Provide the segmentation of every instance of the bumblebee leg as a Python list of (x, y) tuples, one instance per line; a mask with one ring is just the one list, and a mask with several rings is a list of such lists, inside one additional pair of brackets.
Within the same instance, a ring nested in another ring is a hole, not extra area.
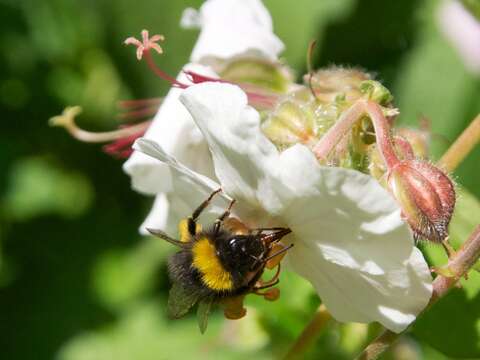
[(270, 287), (275, 285), (279, 282), (279, 278), (281, 269), (280, 263), (279, 265), (278, 263), (277, 268), (275, 275), (270, 279), (271, 280), (265, 281), (260, 280), (256, 282), (260, 285), (260, 288), (255, 288), (257, 289)]
[(198, 220), (197, 219), (203, 211), (209, 204), (215, 195), (222, 191), (221, 188), (216, 190), (212, 193), (210, 195), (205, 201), (201, 203), (199, 207), (195, 210), (191, 216), (192, 220), (194, 221)]
[(181, 242), (190, 242), (193, 236), (201, 230), (201, 225), (196, 223), (196, 221), (202, 212), (209, 204), (214, 196), (219, 193), (222, 189), (219, 189), (210, 194), (210, 195), (206, 200), (201, 203), (199, 207), (197, 207), (191, 216), (187, 218), (180, 221), (179, 226), (179, 230), (180, 238)]
[(221, 225), (225, 219), (229, 216), (232, 208), (235, 202), (235, 199), (233, 199), (226, 210), (220, 217), (215, 220), (214, 227), (214, 233), (217, 234), (219, 230)]
[(254, 291), (252, 292), (258, 295), (265, 295), (262, 293), (258, 293), (259, 290), (267, 289), (272, 287), (278, 284), (280, 281), (281, 280), (277, 279), (275, 281), (271, 283), (258, 286), (254, 287), (253, 289)]

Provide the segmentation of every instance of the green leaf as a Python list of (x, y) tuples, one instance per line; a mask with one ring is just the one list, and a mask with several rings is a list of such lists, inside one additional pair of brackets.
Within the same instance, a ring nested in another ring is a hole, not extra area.
[(49, 214), (57, 214), (69, 218), (73, 218), (79, 216), (85, 212), (91, 204), (93, 196), (93, 190), (89, 181), (79, 172), (67, 171), (42, 158), (31, 157), (16, 162), (9, 176), (9, 186), (3, 204), (7, 214), (17, 220), (27, 220), (34, 217)]
[[(62, 346), (56, 357), (51, 357), (60, 360), (104, 360), (108, 359), (123, 360), (182, 359), (209, 360), (215, 359), (230, 360), (239, 360), (251, 357), (260, 360), (271, 359), (261, 347), (250, 347), (239, 341), (243, 337), (236, 331), (227, 336), (223, 327), (225, 320), (219, 317), (211, 316), (209, 331), (201, 337), (198, 333), (194, 319), (189, 318), (174, 322), (168, 322), (162, 315), (162, 303), (154, 300), (131, 305), (114, 323), (97, 327), (93, 330), (86, 331), (74, 337)], [(251, 336), (258, 335), (249, 329)], [(235, 326), (240, 322), (234, 322)]]
[(168, 316), (173, 319), (177, 319), (182, 317), (197, 303), (198, 299), (198, 294), (191, 291), (187, 291), (184, 287), (177, 283), (174, 283), (171, 288), (169, 293), (168, 306)]
[[(423, 315), (416, 322), (413, 329), (414, 333), (418, 338), (446, 355), (458, 358), (473, 358), (480, 357), (480, 274), (474, 271), (470, 271), (468, 280), (461, 279), (462, 288), (453, 290), (435, 304)], [(450, 226), (450, 240), (456, 249), (466, 240), (477, 224), (480, 211), (480, 202), (472, 195), (465, 190), (458, 189), (458, 198), (454, 214)], [(423, 243), (423, 249), (430, 263), (439, 266), (446, 264), (447, 260), (445, 253), (441, 247)]]
[(200, 331), (202, 334), (206, 331), (208, 324), (208, 319), (213, 303), (210, 301), (201, 301), (203, 302), (199, 302), (197, 310), (197, 316), (198, 324)]
[(480, 0), (461, 0), (464, 6), (479, 20), (480, 20)]
[(476, 358), (480, 356), (480, 274), (475, 272), (471, 272), (468, 280), (461, 280), (462, 289), (454, 289), (446, 296), (441, 299), (429, 309), (426, 313), (417, 320), (413, 328), (413, 332), (418, 338), (446, 355), (457, 358)]
[(151, 292), (158, 282), (158, 268), (165, 263), (171, 248), (154, 238), (149, 237), (141, 240), (133, 249), (125, 250), (111, 250), (102, 255), (98, 260), (93, 270), (93, 284), (95, 292), (102, 304), (115, 311), (121, 310), (140, 298)]

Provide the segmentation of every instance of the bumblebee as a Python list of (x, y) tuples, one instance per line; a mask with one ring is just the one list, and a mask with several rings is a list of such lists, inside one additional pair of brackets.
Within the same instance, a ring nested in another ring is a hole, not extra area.
[[(236, 218), (229, 215), (236, 200), (231, 201), (224, 213), (209, 227), (204, 230), (197, 221), (200, 215), (207, 207), (215, 195), (219, 193), (221, 189), (215, 191), (187, 218), (179, 221), (179, 240), (170, 237), (160, 230), (148, 229), (150, 233), (178, 247), (180, 250), (168, 259), (168, 269), (172, 287), (169, 293), (168, 313), (171, 318), (179, 318), (185, 315), (194, 305), (198, 304), (197, 312), (200, 330), (202, 334), (206, 329), (209, 315), (212, 305), (218, 303), (223, 304), (225, 316), (230, 319), (237, 319), (243, 317), (247, 311), (243, 308), (243, 297), (250, 293), (261, 295), (270, 300), (274, 300), (279, 294), (279, 290), (272, 287), (279, 283), (280, 260), (291, 246), (284, 246), (279, 241), (286, 235), (290, 233), (290, 229), (282, 227), (250, 229)], [(265, 268), (272, 269), (277, 268), (275, 275), (268, 281), (260, 280)]]

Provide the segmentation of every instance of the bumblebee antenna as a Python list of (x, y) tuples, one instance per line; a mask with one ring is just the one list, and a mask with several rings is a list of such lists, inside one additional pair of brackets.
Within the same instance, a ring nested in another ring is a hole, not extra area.
[(291, 244), (283, 248), (277, 252), (269, 256), (263, 260), (264, 263), (268, 262), (271, 259), (287, 251), (293, 247), (294, 245), (295, 244)]
[(147, 228), (146, 230), (151, 234), (168, 242), (174, 245), (182, 248), (186, 248), (188, 246), (187, 243), (182, 242), (172, 238), (167, 235), (167, 234), (160, 230), (156, 229)]

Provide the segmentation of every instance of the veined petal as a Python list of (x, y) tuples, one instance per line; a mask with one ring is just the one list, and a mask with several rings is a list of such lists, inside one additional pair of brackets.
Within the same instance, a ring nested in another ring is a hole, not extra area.
[(428, 304), (432, 291), (432, 281), (429, 269), (420, 251), (415, 248), (410, 230), (400, 217), (400, 211), (392, 196), (371, 177), (352, 170), (320, 166), (311, 151), (301, 145), (296, 145), (282, 153), (278, 165), (282, 169), (279, 177), (281, 185), (280, 191), (284, 205), (283, 216), (284, 222), (293, 230), (295, 246), (288, 254), (288, 261), (294, 270), (309, 280), (315, 287), (324, 303), (335, 318), (341, 321), (371, 322), (376, 320), (393, 331), (399, 332), (405, 329)]
[(166, 229), (168, 223), (169, 213), (169, 202), (165, 193), (161, 193), (156, 196), (151, 210), (147, 217), (141, 225), (139, 230), (142, 235), (149, 235), (148, 228), (155, 229)]
[(180, 100), (187, 108), (206, 139), (214, 161), (216, 175), (225, 191), (231, 196), (238, 200), (238, 206), (247, 205), (251, 208), (261, 208), (259, 197), (264, 197), (271, 194), (270, 177), (269, 173), (279, 155), (277, 149), (261, 132), (259, 126), (260, 119), (258, 112), (247, 104), (247, 98), (244, 92), (237, 86), (223, 83), (203, 83), (189, 88), (181, 95)]
[(201, 26), (201, 32), (191, 56), (191, 61), (210, 65), (214, 59), (224, 59), (247, 54), (259, 56), (272, 60), (276, 60), (279, 53), (284, 49), (284, 45), (273, 32), (272, 20), (267, 10), (260, 0), (207, 0), (196, 14), (191, 8), (185, 10), (181, 23), (185, 27)]
[[(175, 171), (177, 177), (183, 177), (195, 187), (197, 191), (204, 192), (208, 194), (220, 188), (219, 184), (205, 176), (195, 172), (178, 161), (174, 157), (167, 154), (163, 148), (156, 142), (152, 140), (144, 138), (141, 138), (136, 140), (133, 146), (133, 149), (137, 150), (153, 159), (155, 159), (168, 166), (170, 169)], [(227, 196), (223, 194), (219, 196)]]
[[(152, 158), (168, 167), (171, 172), (172, 191), (166, 195), (168, 202), (168, 207), (164, 206), (158, 210), (164, 211), (168, 211), (168, 214), (160, 214), (163, 223), (159, 220), (160, 227), (155, 228), (166, 231), (172, 231), (180, 219), (188, 216), (214, 191), (220, 188), (220, 185), (213, 180), (190, 169), (165, 152), (160, 145), (153, 141), (145, 138), (140, 138), (134, 143), (133, 148)], [(214, 218), (223, 212), (231, 200), (229, 196), (222, 192), (214, 198), (209, 206), (202, 214), (202, 219), (213, 221)], [(154, 208), (149, 216), (153, 218), (156, 212)]]
[[(164, 150), (195, 170), (208, 176), (213, 174), (213, 167), (209, 153), (202, 136), (192, 119), (189, 113), (179, 101), (178, 99), (183, 90), (178, 88), (172, 88), (169, 92), (144, 137), (156, 141)], [(132, 187), (137, 191), (148, 194), (155, 194), (171, 190), (170, 172), (167, 166), (139, 152), (135, 151), (123, 165), (124, 171), (132, 177)], [(184, 69), (194, 71), (209, 76), (217, 76), (210, 70), (204, 66), (188, 64)], [(189, 82), (183, 71), (177, 79), (183, 82)]]

